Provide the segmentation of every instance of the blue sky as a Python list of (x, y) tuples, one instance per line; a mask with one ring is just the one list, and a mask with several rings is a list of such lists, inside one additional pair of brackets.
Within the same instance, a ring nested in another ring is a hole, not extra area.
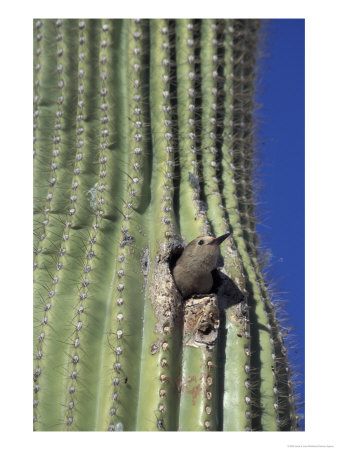
[[(280, 292), (275, 294), (275, 299), (280, 299), (283, 303), (288, 315), (287, 325), (292, 327), (292, 348), (290, 348), (290, 358), (295, 361), (297, 378), (303, 382), (298, 391), (304, 400), (304, 340), (305, 324), (304, 301), (305, 294), (304, 287), (305, 220), (304, 179), (305, 165), (304, 161), (305, 145), (304, 122), (305, 118), (304, 105), (305, 101), (304, 92), (304, 33), (305, 21), (301, 19), (273, 19), (267, 23), (264, 47), (264, 56), (260, 63), (257, 100), (261, 107), (256, 114), (259, 120), (258, 145), (262, 166), (260, 170), (264, 186), (259, 196), (261, 224), (256, 229), (262, 237), (262, 245), (271, 251), (271, 278), (277, 283), (276, 287)], [(300, 420), (301, 429), (304, 429), (304, 420)], [(304, 407), (300, 411), (304, 416)]]

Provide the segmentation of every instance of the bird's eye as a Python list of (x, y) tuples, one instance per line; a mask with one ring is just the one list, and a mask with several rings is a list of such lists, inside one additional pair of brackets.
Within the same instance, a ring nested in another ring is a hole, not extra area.
[(200, 240), (198, 243), (198, 245), (203, 245), (204, 244), (204, 240)]

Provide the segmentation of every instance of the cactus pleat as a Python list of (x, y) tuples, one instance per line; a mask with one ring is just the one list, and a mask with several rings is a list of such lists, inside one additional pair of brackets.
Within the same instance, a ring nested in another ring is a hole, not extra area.
[[(255, 230), (253, 107), (256, 55), (259, 26), (258, 20), (169, 20), (155, 19), (145, 20), (113, 19), (59, 20), (34, 20), (34, 110), (34, 430), (106, 431), (155, 430), (290, 430), (296, 427), (293, 391), (282, 333), (260, 268), (258, 242)], [(220, 246), (224, 267), (218, 269), (218, 289), (213, 293), (183, 301), (171, 275), (172, 266), (186, 243), (198, 236), (210, 233), (218, 236), (229, 231), (232, 235)]]
[[(173, 171), (174, 163), (172, 109), (169, 99), (168, 82), (170, 75), (169, 52), (169, 31), (167, 21), (163, 20), (150, 21), (149, 31), (150, 35), (149, 39), (150, 47), (155, 51), (150, 51), (149, 71), (150, 87), (149, 95), (151, 130), (151, 142), (153, 158), (152, 162), (151, 199), (149, 225), (149, 261), (144, 312), (144, 327), (143, 346), (141, 357), (140, 389), (136, 430), (177, 429), (177, 419), (176, 414), (169, 414), (170, 410), (177, 411), (178, 394), (175, 383), (177, 378), (180, 365), (180, 352), (179, 347), (180, 329), (172, 328), (166, 320), (158, 320), (154, 313), (154, 309), (158, 312), (160, 302), (164, 300), (165, 292), (158, 291), (159, 281), (155, 275), (159, 267), (157, 259), (160, 250), (159, 245), (164, 243), (173, 231)], [(171, 312), (163, 305), (162, 315), (170, 319)], [(153, 217), (159, 219), (154, 222)], [(165, 415), (167, 420), (162, 419)]]

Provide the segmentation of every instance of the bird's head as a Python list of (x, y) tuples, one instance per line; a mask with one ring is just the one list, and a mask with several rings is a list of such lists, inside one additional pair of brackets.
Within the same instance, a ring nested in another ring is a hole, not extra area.
[(188, 266), (193, 270), (200, 270), (211, 271), (216, 268), (217, 260), (219, 256), (220, 252), (219, 247), (222, 242), (231, 234), (227, 233), (216, 238), (212, 236), (200, 236), (196, 238), (192, 241), (186, 246), (182, 255), (180, 259), (184, 259), (184, 264)]

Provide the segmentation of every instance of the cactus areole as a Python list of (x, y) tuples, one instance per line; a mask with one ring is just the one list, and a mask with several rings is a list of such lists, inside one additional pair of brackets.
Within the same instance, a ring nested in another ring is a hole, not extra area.
[[(293, 392), (283, 339), (259, 264), (254, 208), (253, 175), (253, 116), (256, 54), (260, 20), (218, 20), (40, 19), (34, 21), (34, 341), (33, 421), (35, 431), (133, 431), (293, 430), (297, 427)], [(200, 236), (219, 236), (217, 259), (210, 272), (213, 279), (209, 289), (188, 293), (184, 301), (173, 276), (176, 264), (187, 244)]]

